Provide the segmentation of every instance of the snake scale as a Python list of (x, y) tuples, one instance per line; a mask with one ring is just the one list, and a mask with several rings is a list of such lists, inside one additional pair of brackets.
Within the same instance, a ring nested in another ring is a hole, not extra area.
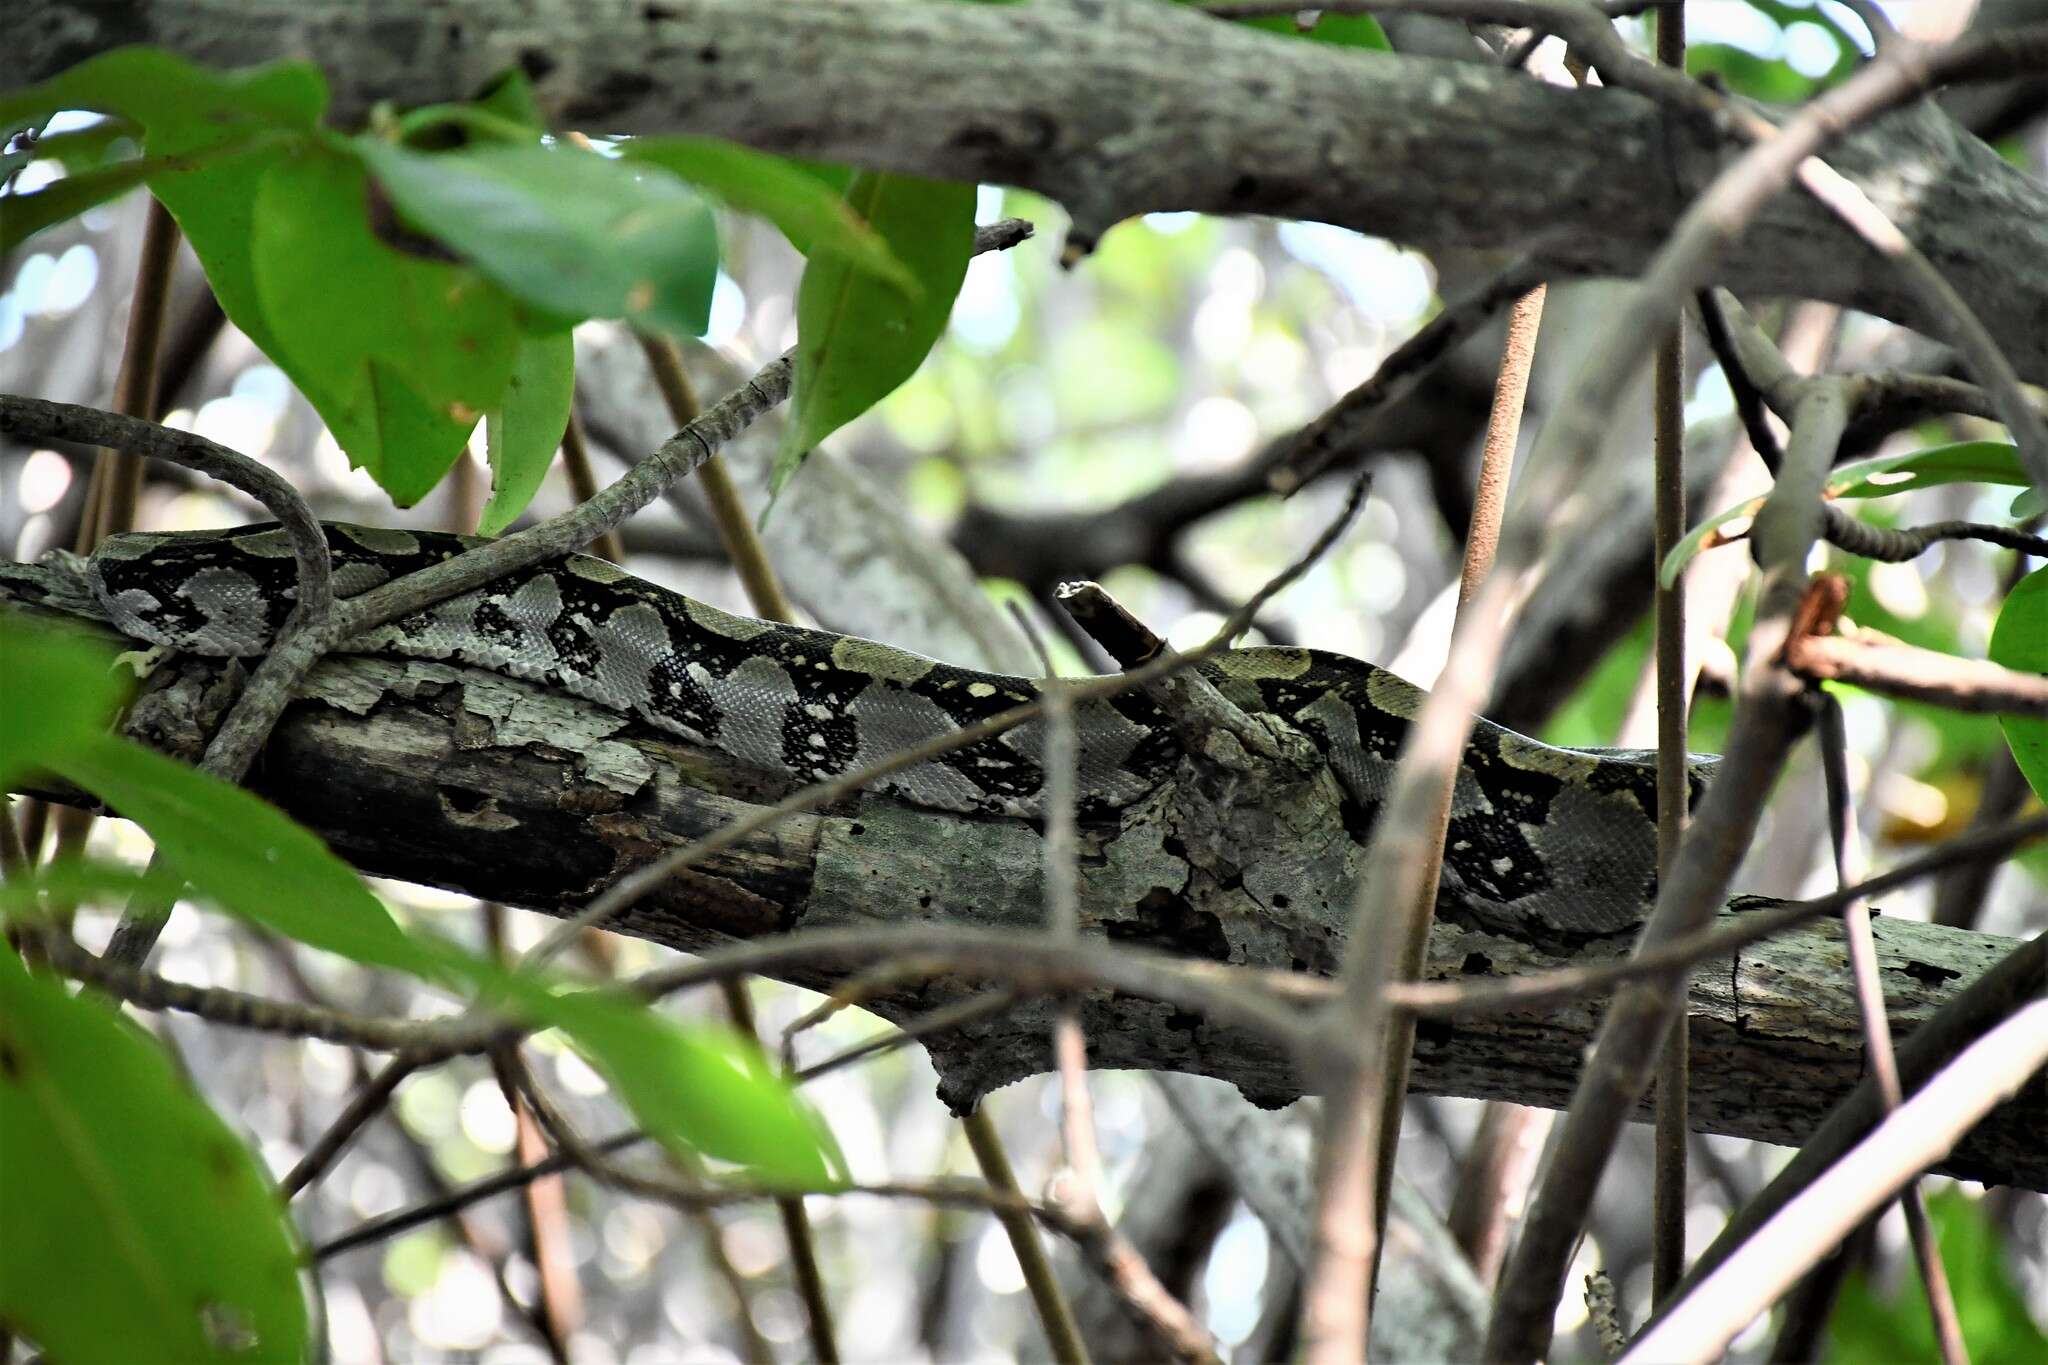
[[(959, 668), (869, 640), (731, 615), (639, 579), (603, 560), (578, 555), (544, 564), (361, 634), (346, 651), (463, 663), (565, 691), (756, 767), (808, 782), (837, 776), (1037, 697), (1040, 681)], [(1482, 923), (1584, 934), (1616, 933), (1638, 924), (1655, 890), (1655, 756), (1648, 751), (1553, 747), (1481, 720), (1473, 733), (1456, 786), (1440, 894)], [(211, 656), (260, 656), (293, 607), (295, 570), (288, 542), (274, 526), (114, 537), (90, 561), (93, 592), (122, 632), (160, 646)], [(1388, 672), (1348, 657), (1302, 648), (1239, 648), (1199, 664), (1208, 681), (1244, 712), (1277, 717), (1315, 743), (1357, 809), (1353, 831), (1366, 829), (1388, 791), (1401, 742), (1423, 693)], [(1079, 792), (1085, 809), (1119, 808), (1142, 798), (1172, 775), (1183, 753), (1175, 731), (1149, 696), (1134, 688), (1075, 708)], [(876, 787), (917, 807), (1035, 817), (1044, 787), (1040, 726), (1029, 724), (887, 776)], [(327, 524), (337, 595), (348, 597), (453, 556), (476, 542), (461, 536)], [(1695, 797), (1714, 760), (1693, 760)]]

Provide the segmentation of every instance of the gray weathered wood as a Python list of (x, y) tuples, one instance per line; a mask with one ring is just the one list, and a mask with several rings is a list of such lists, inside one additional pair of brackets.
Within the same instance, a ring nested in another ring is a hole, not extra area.
[[(1670, 119), (1643, 97), (1610, 88), (1562, 89), (1479, 64), (1339, 49), (1256, 32), (1150, 0), (1040, 0), (1032, 5), (850, 4), (802, 0), (188, 0), (179, 3), (19, 0), (10, 9), (11, 60), (0, 70), (3, 91), (125, 42), (154, 42), (216, 67), (311, 55), (327, 71), (339, 120), (357, 122), (380, 100), (406, 105), (462, 98), (508, 67), (525, 70), (557, 125), (593, 133), (707, 133), (783, 153), (1041, 191), (1065, 205), (1083, 242), (1138, 212), (1182, 209), (1324, 220), (1416, 245), (1527, 250), (1560, 273), (1635, 274), (1666, 238), (1679, 211), (1735, 145)], [(2048, 378), (2047, 193), (1933, 106), (1891, 116), (1828, 153), (1947, 275), (2026, 376)], [(1779, 197), (1726, 259), (1716, 281), (1738, 290), (1817, 297), (1922, 326), (1928, 319), (1890, 267), (1797, 193)]]
[[(487, 673), (437, 664), (337, 657), (320, 666), (258, 763), (252, 784), (367, 873), (432, 884), (558, 915), (576, 910), (633, 865), (702, 836), (782, 793), (772, 782), (585, 702)], [(686, 950), (801, 929), (931, 922), (1035, 932), (1042, 926), (1039, 834), (1025, 821), (954, 817), (866, 796), (833, 809), (790, 818), (665, 886), (624, 918), (621, 930)], [(1085, 933), (1220, 961), (1330, 973), (1341, 956), (1355, 844), (1316, 813), (1313, 783), (1296, 792), (1260, 790), (1229, 814), (1251, 826), (1204, 835), (1170, 802), (1110, 830), (1087, 830), (1081, 909)], [(1703, 1131), (1796, 1144), (1862, 1073), (1860, 1024), (1839, 928), (1820, 923), (1697, 971), (1690, 992), (1694, 1124)], [(1420, 1023), (1413, 1083), (1416, 1090), (1558, 1107), (1568, 1100), (1601, 1002), (1507, 1016)], [(1082, 1002), (1092, 1064), (1106, 1068), (1183, 1070), (1227, 1078), (1259, 1103), (1283, 1104), (1301, 1093), (1290, 1065), (1269, 1043), (1159, 1003), (1100, 994)], [(1875, 930), (1892, 1021), (1905, 1034), (2014, 946), (2000, 937), (1879, 917)], [(946, 1100), (963, 1107), (994, 1088), (1049, 1068), (1050, 1008), (1036, 1003), (930, 1042)], [(2038, 1080), (1966, 1139), (1946, 1169), (1975, 1178), (2048, 1190), (2048, 1084)], [(183, 658), (159, 670), (129, 719), (131, 734), (189, 758), (218, 716), (217, 663)], [(1445, 921), (1434, 929), (1428, 973), (1437, 978), (1528, 972), (1619, 953), (1627, 944), (1543, 948)], [(963, 983), (942, 982), (877, 998), (876, 1011), (902, 1021), (960, 996)], [(0, 577), (0, 610), (22, 610), (19, 569)], [(1261, 847), (1274, 851), (1259, 862), (1218, 863), (1218, 847)], [(789, 979), (826, 990), (841, 978), (812, 970)]]

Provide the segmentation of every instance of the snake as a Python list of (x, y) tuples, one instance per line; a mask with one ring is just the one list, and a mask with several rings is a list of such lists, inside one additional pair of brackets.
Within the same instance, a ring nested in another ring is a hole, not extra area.
[[(858, 637), (731, 614), (632, 575), (606, 560), (572, 553), (359, 633), (339, 651), (467, 665), (565, 692), (756, 768), (806, 784), (840, 777), (1042, 697), (1048, 680), (977, 671)], [(1438, 901), (1483, 924), (1597, 937), (1635, 928), (1657, 891), (1655, 751), (1551, 745), (1478, 719), (1456, 775)], [(296, 563), (286, 534), (274, 524), (221, 530), (117, 535), (101, 543), (86, 568), (93, 595), (121, 633), (170, 651), (239, 658), (264, 655), (296, 604)], [(1307, 737), (1335, 776), (1347, 805), (1345, 826), (1362, 842), (1392, 789), (1395, 766), (1425, 693), (1388, 671), (1343, 655), (1302, 647), (1242, 647), (1216, 653), (1194, 665), (1210, 685), (1246, 715)], [(1083, 699), (1072, 708), (1077, 802), (1090, 815), (1132, 807), (1172, 779), (1185, 754), (1182, 734), (1148, 691), (1136, 687)], [(916, 807), (961, 814), (1043, 818), (1047, 787), (1042, 719), (903, 767), (870, 785)], [(352, 596), (454, 557), (482, 541), (453, 534), (323, 523), (338, 597)], [(1693, 755), (1687, 781), (1696, 800), (1716, 760)]]

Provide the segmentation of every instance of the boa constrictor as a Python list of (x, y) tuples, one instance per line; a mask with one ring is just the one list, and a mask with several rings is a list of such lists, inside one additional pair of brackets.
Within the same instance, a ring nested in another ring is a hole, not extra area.
[[(561, 689), (757, 767), (809, 782), (836, 776), (1035, 698), (1039, 681), (974, 671), (862, 639), (731, 615), (631, 576), (602, 559), (570, 555), (357, 636), (347, 651), (457, 662)], [(1472, 737), (1457, 781), (1441, 893), (1481, 922), (1582, 934), (1614, 933), (1637, 925), (1655, 893), (1654, 754), (1644, 751), (1553, 747), (1481, 720)], [(216, 656), (260, 656), (293, 607), (295, 571), (289, 544), (274, 526), (222, 531), (118, 536), (101, 545), (90, 565), (94, 593), (123, 633), (172, 649)], [(1241, 710), (1277, 717), (1315, 742), (1358, 810), (1353, 830), (1370, 827), (1422, 692), (1391, 674), (1351, 658), (1300, 648), (1244, 648), (1220, 654), (1199, 666), (1210, 682)], [(1078, 789), (1085, 809), (1125, 807), (1162, 784), (1182, 757), (1175, 731), (1148, 696), (1136, 688), (1077, 706)], [(1044, 785), (1039, 726), (1028, 724), (889, 776), (877, 788), (921, 807), (1035, 817)], [(347, 597), (451, 557), (476, 541), (454, 535), (327, 525), (337, 595)], [(1714, 760), (1693, 760), (1695, 794)]]

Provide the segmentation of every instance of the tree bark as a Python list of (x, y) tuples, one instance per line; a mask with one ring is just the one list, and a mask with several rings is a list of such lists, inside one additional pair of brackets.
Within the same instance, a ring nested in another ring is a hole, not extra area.
[[(1132, 0), (1045, 0), (1029, 5), (848, 4), (808, 0), (179, 0), (27, 0), (12, 7), (14, 58), (0, 73), (0, 90), (10, 90), (125, 42), (155, 43), (218, 68), (311, 54), (328, 73), (336, 120), (355, 124), (380, 100), (412, 105), (465, 97), (506, 68), (524, 70), (556, 125), (597, 134), (705, 133), (785, 154), (1040, 191), (1064, 204), (1084, 245), (1129, 216), (1162, 209), (1319, 219), (1426, 248), (1461, 246), (1532, 252), (1557, 274), (1637, 274), (1687, 203), (1738, 146), (1617, 88), (1562, 89), (1484, 65), (1334, 48), (1221, 23), (1183, 7)], [(1943, 272), (2027, 377), (2048, 378), (2048, 275), (2048, 193), (1929, 103), (1846, 138), (1828, 154)], [(1820, 298), (1925, 328), (1929, 320), (1893, 270), (1800, 193), (1781, 195), (1745, 233), (1714, 281), (1736, 290)]]
[[(703, 836), (784, 793), (774, 780), (569, 696), (464, 667), (339, 657), (320, 666), (261, 757), (251, 783), (365, 873), (434, 885), (557, 915), (573, 912), (635, 865)], [(869, 794), (834, 808), (792, 817), (663, 886), (615, 927), (686, 951), (799, 930), (927, 922), (1042, 932), (1039, 832), (1023, 820), (948, 816)], [(1294, 793), (1259, 790), (1245, 816), (1270, 855), (1231, 863), (1171, 805), (1126, 812), (1120, 825), (1085, 829), (1081, 913), (1085, 933), (1223, 962), (1331, 974), (1343, 951), (1355, 846), (1341, 826)], [(1690, 988), (1693, 1123), (1699, 1130), (1796, 1145), (1862, 1074), (1862, 1037), (1840, 929), (1821, 923), (1696, 970)], [(1557, 1107), (1567, 1102), (1603, 1002), (1589, 1001), (1558, 1009), (1420, 1023), (1414, 1090)], [(1197, 1072), (1229, 1080), (1260, 1104), (1286, 1104), (1302, 1092), (1289, 1061), (1266, 1041), (1156, 1002), (1097, 992), (1081, 1002), (1093, 1066)], [(1879, 917), (1875, 925), (1891, 1021), (1902, 1037), (2014, 946), (1997, 936)], [(1049, 1068), (1050, 1004), (1031, 1004), (928, 1042), (946, 1101), (962, 1109), (1001, 1085)], [(2048, 1190), (2048, 1083), (2037, 1080), (1968, 1137), (1944, 1169), (1969, 1178)], [(126, 723), (137, 739), (190, 758), (219, 717), (221, 663), (180, 657), (156, 671)], [(1428, 975), (1436, 979), (1516, 974), (1621, 955), (1627, 938), (1543, 946), (1443, 920), (1433, 932)], [(0, 611), (90, 610), (72, 596), (50, 597), (51, 570), (0, 571)], [(973, 984), (945, 979), (873, 999), (874, 1011), (900, 1023), (964, 995)], [(796, 984), (830, 990), (842, 977), (820, 970), (791, 972)]]

